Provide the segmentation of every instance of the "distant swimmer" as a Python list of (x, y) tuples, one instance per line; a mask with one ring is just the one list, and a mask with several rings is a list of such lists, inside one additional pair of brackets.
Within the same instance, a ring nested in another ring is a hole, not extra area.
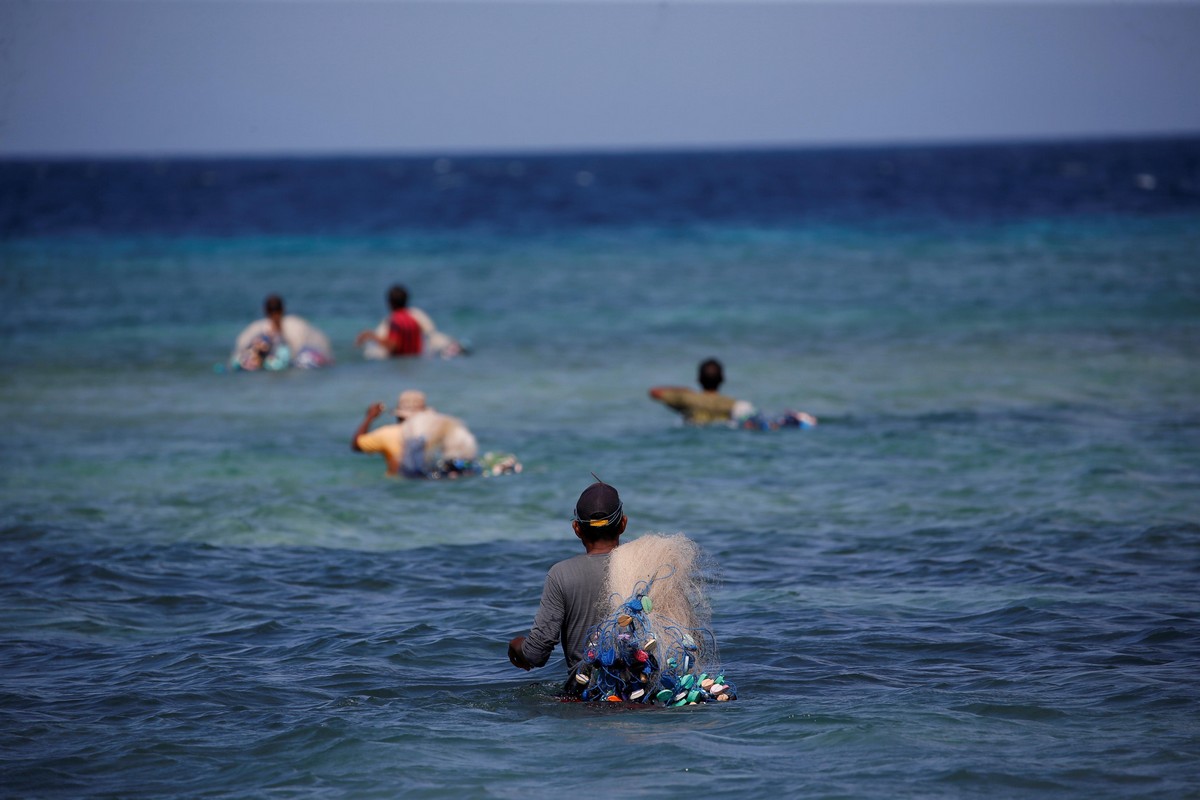
[(417, 390), (406, 390), (400, 394), (394, 413), (396, 422), (370, 430), (371, 423), (384, 413), (384, 405), (378, 402), (370, 406), (352, 438), (351, 448), (358, 452), (383, 454), (387, 464), (387, 474), (415, 478), (452, 478), (470, 474), (495, 475), (522, 470), (521, 464), (510, 454), (488, 453), (480, 460), (475, 436), (460, 419), (438, 412), (427, 405), (424, 393)]
[(688, 387), (654, 387), (648, 392), (651, 398), (680, 413), (687, 423), (699, 425), (718, 423), (727, 423), (733, 419), (735, 406), (740, 401), (717, 392), (724, 380), (722, 364), (715, 359), (710, 358), (699, 365), (698, 380), (702, 390), (698, 392)]
[(379, 358), (419, 356), (423, 353), (448, 358), (463, 354), (465, 350), (459, 342), (438, 330), (429, 315), (420, 309), (408, 305), (409, 296), (406, 288), (398, 284), (392, 286), (388, 293), (388, 303), (391, 310), (389, 317), (381, 322), (375, 329), (361, 331), (355, 339), (356, 346), (362, 347), (366, 358)]
[(723, 368), (717, 359), (711, 358), (700, 363), (698, 374), (699, 391), (686, 387), (663, 386), (649, 389), (649, 397), (680, 413), (687, 424), (698, 425), (720, 424), (755, 429), (775, 429), (785, 427), (814, 427), (818, 420), (812, 415), (805, 412), (788, 411), (773, 419), (766, 418), (757, 411), (751, 403), (719, 393), (718, 389), (724, 381)]
[(588, 701), (641, 703), (674, 706), (736, 699), (736, 689), (725, 679), (709, 624), (709, 604), (704, 595), (705, 569), (698, 546), (682, 534), (647, 534), (623, 546), (619, 540), (629, 524), (618, 490), (598, 479), (578, 497), (571, 527), (586, 552), (555, 563), (546, 575), (538, 608), (530, 632), (510, 639), (507, 655), (512, 665), (525, 671), (545, 665), (556, 647), (561, 647), (569, 673), (561, 694)]
[(311, 368), (326, 366), (333, 363), (332, 348), (325, 334), (301, 317), (285, 313), (284, 302), (280, 295), (270, 294), (264, 300), (264, 317), (246, 327), (237, 338), (230, 360), (231, 369), (248, 371), (285, 369), (290, 367)]

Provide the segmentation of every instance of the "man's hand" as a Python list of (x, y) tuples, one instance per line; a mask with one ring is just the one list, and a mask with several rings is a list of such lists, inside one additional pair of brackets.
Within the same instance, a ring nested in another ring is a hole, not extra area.
[(378, 402), (369, 406), (362, 421), (360, 423), (352, 437), (351, 444), (351, 450), (358, 452), (362, 452), (358, 444), (358, 438), (366, 434), (370, 427), (371, 422), (382, 414), (385, 408), (383, 403)]
[(523, 655), (522, 648), (525, 640), (525, 636), (518, 636), (509, 641), (508, 651), (509, 659), (514, 666), (527, 671), (531, 670), (532, 666)]

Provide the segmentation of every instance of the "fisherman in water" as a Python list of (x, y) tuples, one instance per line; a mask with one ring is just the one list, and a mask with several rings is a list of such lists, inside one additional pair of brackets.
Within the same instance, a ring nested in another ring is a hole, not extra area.
[[(628, 522), (617, 489), (598, 480), (579, 495), (571, 528), (586, 552), (554, 564), (548, 572), (532, 627), (527, 635), (514, 637), (508, 644), (509, 661), (516, 667), (526, 671), (546, 664), (556, 645), (561, 644), (569, 674), (583, 658), (588, 631), (604, 617), (603, 601), (608, 592), (607, 583), (609, 556), (619, 544)], [(579, 686), (569, 677), (564, 691), (576, 695)]]

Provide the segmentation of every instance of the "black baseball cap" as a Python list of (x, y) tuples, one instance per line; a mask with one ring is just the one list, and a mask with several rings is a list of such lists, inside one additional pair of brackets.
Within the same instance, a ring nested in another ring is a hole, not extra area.
[(613, 487), (598, 480), (584, 490), (576, 503), (574, 520), (586, 527), (595, 528), (607, 527), (619, 523), (623, 515), (623, 506), (618, 491)]

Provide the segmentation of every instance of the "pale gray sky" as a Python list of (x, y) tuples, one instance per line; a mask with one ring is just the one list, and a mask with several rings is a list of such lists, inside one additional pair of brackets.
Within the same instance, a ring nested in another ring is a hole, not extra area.
[(332, 0), (0, 0), (0, 157), (36, 155), (444, 153), (539, 150), (933, 142), (1200, 132), (1200, 2), (869, 2), (842, 0), (827, 2), (583, 2), (579, 0), (444, 2)]

